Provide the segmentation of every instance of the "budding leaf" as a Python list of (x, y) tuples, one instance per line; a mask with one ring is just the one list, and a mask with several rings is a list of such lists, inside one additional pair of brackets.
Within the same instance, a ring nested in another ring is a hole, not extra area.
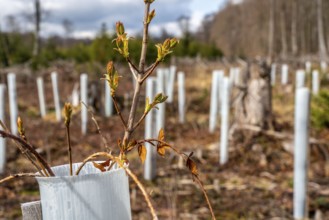
[(167, 100), (168, 96), (166, 96), (161, 93), (160, 93), (156, 95), (154, 99), (154, 103), (157, 104), (165, 102)]
[(64, 108), (64, 109), (65, 125), (67, 126), (71, 125), (70, 124), (72, 113), (72, 105), (69, 103), (65, 103)]
[(123, 23), (119, 21), (116, 23), (116, 31), (117, 35), (123, 35), (125, 33), (125, 29)]
[(108, 83), (108, 84), (111, 89), (111, 96), (114, 96), (119, 83), (119, 79), (120, 77), (115, 69), (112, 61), (109, 61), (107, 65), (107, 74), (105, 74), (105, 79)]
[(152, 10), (149, 14), (147, 19), (147, 23), (149, 24), (155, 16), (156, 14), (155, 15), (155, 10)]
[(19, 117), (17, 119), (17, 125), (18, 131), (20, 135), (20, 136), (24, 136), (25, 134), (25, 129), (24, 128), (22, 119)]
[(145, 108), (144, 113), (146, 113), (150, 111), (152, 107), (149, 102), (149, 98), (147, 96), (145, 103)]
[(166, 56), (171, 53), (172, 53), (172, 49), (180, 42), (175, 38), (173, 38), (169, 39), (169, 38), (165, 40), (163, 44), (156, 44), (156, 45), (158, 52), (157, 57), (157, 61), (159, 62), (163, 61)]
[(143, 145), (139, 145), (138, 147), (138, 151), (139, 157), (142, 163), (143, 165), (146, 158), (147, 151), (145, 146)]

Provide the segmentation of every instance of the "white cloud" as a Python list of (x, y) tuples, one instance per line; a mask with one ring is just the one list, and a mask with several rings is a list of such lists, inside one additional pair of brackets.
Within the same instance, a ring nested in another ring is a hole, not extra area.
[[(49, 15), (43, 23), (42, 28), (42, 33), (45, 37), (50, 34), (64, 34), (62, 23), (63, 19), (68, 19), (73, 23), (74, 31), (74, 36), (94, 36), (99, 30), (103, 22), (107, 24), (108, 29), (113, 29), (116, 21), (121, 20), (125, 25), (127, 30), (131, 30), (134, 33), (138, 33), (142, 28), (142, 24), (144, 3), (143, 0), (53, 0), (41, 0), (42, 8), (49, 12)], [(151, 29), (151, 33), (160, 33), (163, 28), (171, 34), (179, 34), (179, 29), (176, 23), (178, 18), (182, 15), (187, 15), (191, 16), (191, 26), (192, 30), (196, 30), (197, 26), (201, 23), (203, 16), (210, 11), (216, 10), (217, 5), (224, 0), (207, 0), (207, 3), (203, 2), (206, 0), (156, 0), (152, 5), (152, 9), (155, 8), (157, 14), (152, 23)], [(0, 13), (1, 27), (6, 29), (4, 18), (9, 15), (16, 15), (24, 13), (33, 13), (33, 0), (0, 0), (0, 8), (2, 9)], [(25, 20), (19, 18), (20, 22), (24, 22), (21, 26), (32, 29), (32, 24), (27, 25)]]

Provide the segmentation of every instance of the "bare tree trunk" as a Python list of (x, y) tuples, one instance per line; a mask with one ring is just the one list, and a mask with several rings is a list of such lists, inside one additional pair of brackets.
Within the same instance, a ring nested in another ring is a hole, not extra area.
[(322, 0), (317, 0), (317, 19), (318, 31), (319, 55), (322, 60), (327, 58), (327, 54), (325, 42), (324, 33), (323, 23), (322, 8)]
[(40, 34), (39, 36), (40, 29), (41, 15), (40, 2), (39, 0), (35, 0), (35, 22), (34, 39), (34, 44), (33, 53), (33, 57), (35, 57), (39, 56), (40, 50)]
[(268, 58), (272, 60), (273, 53), (274, 31), (274, 8), (275, 10), (274, 0), (270, 0), (270, 16), (269, 23), (269, 27), (268, 44), (269, 42), (268, 49)]
[(293, 55), (297, 55), (298, 51), (297, 38), (297, 4), (296, 0), (293, 0), (292, 3), (292, 15), (291, 32), (291, 37), (292, 49), (292, 53)]
[(282, 42), (281, 54), (282, 58), (286, 58), (287, 54), (287, 45), (286, 28), (285, 11), (284, 7), (282, 7), (282, 9), (280, 13), (280, 17), (281, 31), (281, 44)]
[(244, 124), (258, 126), (264, 128), (273, 128), (272, 103), (272, 95), (270, 73), (270, 68), (264, 61), (259, 64), (252, 64), (243, 72), (244, 84), (241, 84), (239, 96), (236, 100), (235, 105), (235, 120), (238, 126), (240, 124)]

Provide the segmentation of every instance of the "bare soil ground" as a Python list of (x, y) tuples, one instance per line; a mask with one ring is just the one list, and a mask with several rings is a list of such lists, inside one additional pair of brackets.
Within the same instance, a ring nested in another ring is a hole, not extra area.
[[(187, 86), (187, 122), (182, 125), (178, 123), (177, 103), (167, 105), (165, 133), (168, 141), (174, 144), (178, 148), (187, 152), (194, 151), (200, 173), (218, 219), (292, 219), (293, 195), (293, 155), (284, 149), (284, 144), (289, 145), (289, 140), (282, 141), (270, 136), (258, 135), (248, 132), (235, 133), (230, 143), (230, 160), (225, 166), (219, 166), (219, 149), (218, 144), (220, 133), (219, 127), (214, 134), (209, 134), (208, 130), (211, 70), (216, 67), (200, 64), (186, 66), (182, 68), (187, 74), (186, 82)], [(175, 155), (167, 154), (166, 158), (158, 158), (157, 178), (152, 182), (143, 181), (152, 199), (160, 219), (210, 219), (210, 215), (201, 191), (193, 182), (189, 173), (179, 159)], [(17, 86), (19, 106), (19, 114), (25, 123), (27, 136), (30, 142), (42, 150), (44, 156), (50, 161), (52, 166), (68, 163), (64, 124), (55, 121), (50, 74), (51, 69), (43, 71), (49, 114), (44, 121), (39, 117), (37, 90), (34, 76), (19, 74)], [(310, 214), (311, 218), (318, 209), (322, 212), (324, 219), (329, 219), (329, 177), (323, 148), (328, 151), (328, 146), (311, 145), (310, 156), (310, 166), (308, 191), (309, 195)], [(5, 183), (0, 186), (0, 219), (21, 219), (20, 203), (39, 200), (38, 186), (34, 178), (25, 178)], [(80, 162), (90, 154), (105, 149), (95, 125), (90, 121), (88, 128), (88, 135), (81, 137), (80, 114), (76, 113), (72, 123), (72, 134), (73, 158), (74, 162)], [(278, 87), (274, 91), (274, 109), (279, 131), (293, 134), (293, 89)], [(118, 117), (103, 118), (101, 113), (96, 113), (96, 118), (111, 147), (115, 149), (117, 139), (122, 138), (122, 127)], [(32, 167), (17, 151), (14, 145), (8, 140), (8, 161), (6, 172), (1, 178), (13, 173), (35, 171)], [(79, 82), (77, 72), (73, 72), (73, 67), (62, 66), (58, 67), (61, 101), (67, 101), (75, 82)], [(149, 211), (143, 197), (134, 182), (131, 181), (131, 199), (133, 219), (150, 219)], [(129, 157), (131, 167), (142, 181), (143, 167), (138, 158), (137, 152), (133, 152)], [(122, 101), (125, 93), (131, 89), (130, 76), (124, 74), (123, 85), (118, 93)], [(329, 140), (329, 132), (325, 130), (320, 132), (311, 132), (313, 137), (323, 140)], [(143, 124), (134, 135), (138, 139), (143, 139)], [(94, 74), (91, 78), (97, 80), (102, 76)], [(123, 112), (126, 117), (129, 109), (124, 108)], [(141, 104), (140, 112), (145, 105)], [(9, 126), (9, 116), (6, 122)]]

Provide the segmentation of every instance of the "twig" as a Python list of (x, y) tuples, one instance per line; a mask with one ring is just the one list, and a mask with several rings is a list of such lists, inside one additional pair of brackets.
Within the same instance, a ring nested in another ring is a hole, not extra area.
[(127, 129), (127, 125), (124, 119), (120, 110), (115, 96), (111, 96), (116, 110), (118, 115), (119, 115), (122, 123), (125, 129)]
[(79, 175), (80, 172), (87, 162), (88, 162), (96, 158), (97, 157), (106, 157), (114, 161), (115, 159), (115, 157), (114, 157), (110, 154), (106, 152), (99, 152), (95, 153), (87, 157), (83, 162), (78, 168), (76, 172), (76, 175)]
[[(168, 143), (157, 139), (146, 139), (148, 140), (143, 140), (137, 141), (137, 145), (141, 143), (148, 142), (148, 143), (157, 142), (167, 146), (171, 149), (177, 154), (182, 157), (190, 158), (189, 157), (189, 156), (184, 153), (181, 152), (172, 146)], [(202, 190), (203, 193), (212, 216), (212, 219), (214, 220), (216, 219), (214, 215), (214, 214), (210, 201), (206, 192), (204, 186), (202, 182), (199, 178), (198, 175), (196, 175), (192, 173), (192, 176), (195, 181), (196, 179), (198, 184)], [(153, 143), (152, 146), (156, 147)]]
[(88, 111), (91, 116), (91, 118), (95, 125), (97, 129), (97, 131), (101, 137), (102, 139), (103, 144), (105, 145), (105, 149), (109, 152), (111, 152), (111, 150), (108, 144), (107, 140), (104, 135), (103, 135), (101, 130), (95, 117), (91, 108), (86, 105), (86, 104), (82, 102), (82, 104), (86, 107)]
[(155, 69), (159, 64), (160, 62), (158, 61), (152, 65), (149, 70), (146, 71), (143, 77), (140, 82), (141, 84), (152, 74)]
[(129, 66), (132, 73), (136, 80), (137, 80), (137, 76), (140, 72), (138, 69), (133, 63), (128, 56), (127, 61)]
[(55, 176), (53, 172), (47, 162), (43, 159), (39, 153), (37, 153), (35, 149), (28, 143), (22, 139), (5, 131), (1, 130), (0, 131), (0, 136), (2, 136), (4, 138), (8, 138), (13, 140), (17, 142), (30, 153), (36, 158), (47, 171), (50, 176)]
[[(39, 173), (43, 176), (49, 176), (47, 172), (46, 172), (44, 168), (40, 163), (38, 160), (36, 164), (36, 160), (35, 162), (33, 158), (36, 158), (32, 155), (28, 154), (28, 151), (27, 151), (20, 146), (15, 140), (12, 140), (13, 142), (16, 146), (26, 158), (27, 159), (28, 159)], [(4, 123), (0, 120), (0, 124), (3, 129), (8, 133), (11, 134), (10, 130), (6, 127)]]
[(68, 147), (69, 165), (70, 163), (70, 176), (74, 175), (73, 174), (73, 170), (72, 159), (72, 151), (71, 147), (70, 134), (70, 130), (69, 126), (66, 126), (67, 137)]
[(194, 175), (193, 174), (194, 179), (198, 184), (202, 191), (206, 200), (208, 207), (212, 216), (212, 219), (215, 220), (216, 220), (216, 218), (213, 211), (211, 204), (205, 189), (203, 184), (201, 180), (200, 180), (198, 176)]
[(31, 173), (22, 173), (20, 174), (14, 174), (0, 180), (0, 184), (4, 183), (5, 182), (9, 181), (16, 178), (25, 177), (35, 177), (40, 176), (40, 177), (42, 176), (37, 174)]
[(132, 171), (127, 167), (123, 167), (129, 176), (130, 176), (140, 189), (150, 210), (152, 215), (153, 220), (157, 220), (158, 218), (153, 206), (147, 193), (143, 185), (138, 179), (136, 175), (132, 173)]
[(133, 126), (132, 131), (134, 131), (138, 126), (139, 128), (139, 126), (145, 118), (149, 112), (150, 111), (148, 111), (144, 113), (137, 123)]

